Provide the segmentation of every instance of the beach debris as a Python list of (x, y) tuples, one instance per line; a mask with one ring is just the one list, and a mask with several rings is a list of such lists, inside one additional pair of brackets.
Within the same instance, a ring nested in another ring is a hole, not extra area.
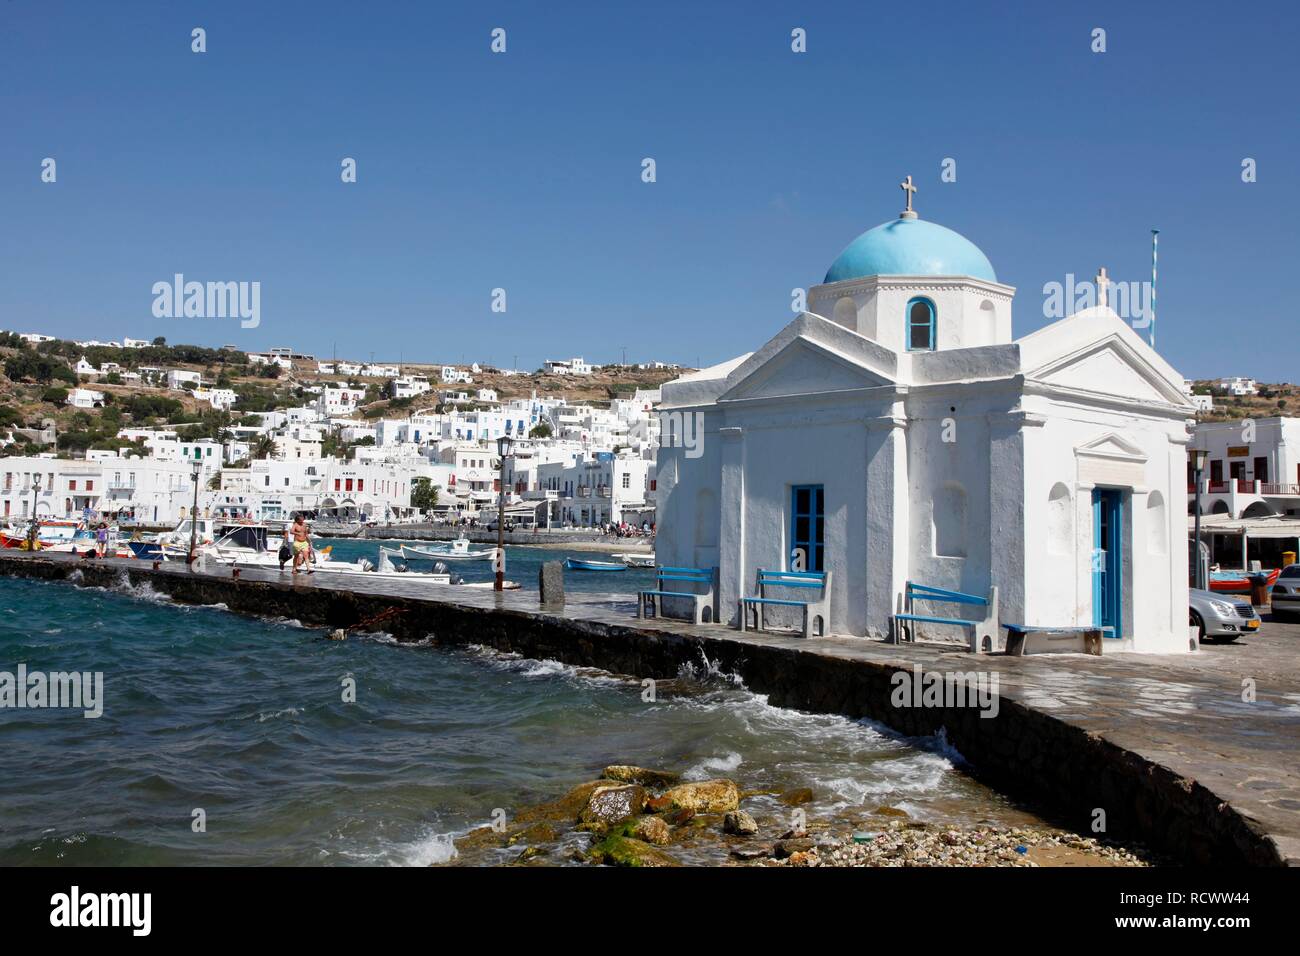
[(781, 840), (773, 848), (770, 859), (732, 851), (732, 858), (751, 865), (933, 867), (1074, 865), (1146, 867), (1149, 863), (1127, 848), (1109, 845), (1065, 831), (1043, 827), (978, 825), (973, 827), (921, 826), (899, 820), (889, 820), (878, 833), (857, 832), (844, 838), (805, 847), (803, 841)]

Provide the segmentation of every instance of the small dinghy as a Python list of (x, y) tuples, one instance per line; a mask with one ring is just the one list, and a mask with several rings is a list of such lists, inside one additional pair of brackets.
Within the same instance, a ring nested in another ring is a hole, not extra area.
[(565, 563), (566, 568), (570, 570), (581, 571), (606, 572), (624, 571), (628, 570), (628, 565), (621, 563), (569, 558)]
[(1210, 573), (1209, 589), (1218, 593), (1241, 594), (1249, 594), (1251, 590), (1251, 580), (1253, 576), (1266, 576), (1266, 588), (1271, 589), (1279, 576), (1281, 569), (1271, 569), (1266, 571), (1250, 572), (1237, 570), (1219, 571), (1214, 571)]

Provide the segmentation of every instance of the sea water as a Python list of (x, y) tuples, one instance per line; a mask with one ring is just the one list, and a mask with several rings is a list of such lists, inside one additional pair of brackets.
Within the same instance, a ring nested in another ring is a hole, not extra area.
[[(470, 649), (398, 644), (384, 633), (332, 641), (319, 629), (232, 614), (223, 608), (180, 606), (144, 587), (86, 588), (63, 583), (0, 579), (0, 670), (103, 672), (102, 716), (91, 720), (72, 709), (0, 709), (0, 865), (223, 864), (410, 865), (501, 862), (502, 856), (461, 854), (455, 844), (467, 831), (528, 806), (550, 801), (616, 762), (679, 771), (689, 780), (728, 776), (746, 790), (772, 791), (745, 802), (756, 815), (785, 813), (777, 793), (810, 787), (815, 797), (802, 807), (810, 819), (865, 812), (884, 804), (930, 820), (1024, 822), (1028, 817), (960, 771), (959, 757), (935, 740), (903, 740), (867, 723), (776, 708), (702, 662), (661, 686), (655, 703), (644, 702), (640, 682), (608, 674)], [(705, 846), (689, 852), (687, 862), (722, 862), (726, 849)]]

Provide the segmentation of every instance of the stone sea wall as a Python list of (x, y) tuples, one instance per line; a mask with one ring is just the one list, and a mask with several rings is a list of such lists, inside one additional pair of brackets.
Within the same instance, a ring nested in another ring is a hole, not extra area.
[(906, 736), (927, 736), (943, 731), (977, 778), (1000, 791), (1031, 802), (1065, 826), (1088, 834), (1094, 808), (1108, 808), (1107, 836), (1140, 842), (1175, 860), (1204, 865), (1280, 865), (1283, 861), (1269, 836), (1205, 786), (1088, 731), (1002, 695), (997, 717), (987, 718), (971, 707), (893, 707), (891, 677), (899, 668), (885, 664), (818, 654), (814, 643), (807, 650), (740, 642), (718, 628), (687, 634), (642, 625), (630, 616), (626, 624), (615, 624), (547, 611), (481, 607), (452, 600), (414, 599), (167, 570), (154, 572), (148, 564), (99, 564), (0, 554), (0, 574), (105, 586), (145, 584), (186, 604), (224, 603), (231, 611), (262, 616), (281, 616), (324, 628), (351, 628), (384, 614), (381, 628), (400, 640), (483, 645), (502, 651), (636, 676), (665, 679), (677, 676), (684, 664), (739, 676), (750, 690), (767, 696), (772, 705), (875, 720)]

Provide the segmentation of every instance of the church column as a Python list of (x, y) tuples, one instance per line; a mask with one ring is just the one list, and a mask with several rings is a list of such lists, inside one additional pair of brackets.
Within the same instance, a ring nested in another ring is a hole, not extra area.
[[(1025, 525), (1026, 495), (1040, 493), (1036, 486), (1031, 488), (1026, 475), (1027, 428), (1043, 426), (1044, 419), (1018, 408), (1007, 413), (989, 415), (989, 523), (989, 583), (999, 589), (999, 617), (1002, 622), (1028, 623), (1031, 619), (1026, 599), (1026, 550), (1028, 546)], [(1044, 488), (1042, 492), (1045, 499), (1048, 489)]]
[(869, 636), (884, 637), (888, 635), (890, 617), (895, 611), (896, 598), (905, 588), (910, 566), (909, 554), (910, 504), (907, 462), (906, 419), (899, 414), (885, 416), (868, 421), (866, 472), (866, 545), (867, 563), (864, 570), (866, 601), (865, 633)]
[(1155, 624), (1158, 614), (1155, 606), (1163, 594), (1162, 583), (1152, 579), (1156, 563), (1148, 558), (1151, 534), (1148, 524), (1148, 501), (1150, 489), (1144, 486), (1135, 486), (1130, 489), (1128, 514), (1130, 529), (1125, 541), (1123, 600), (1126, 610), (1123, 616), (1126, 637), (1137, 644), (1147, 645), (1155, 633)]
[(745, 485), (744, 481), (745, 457), (743, 429), (734, 426), (720, 428), (721, 456), (719, 554), (719, 573), (718, 620), (739, 625), (737, 602), (743, 594), (748, 573), (744, 522), (745, 504)]

